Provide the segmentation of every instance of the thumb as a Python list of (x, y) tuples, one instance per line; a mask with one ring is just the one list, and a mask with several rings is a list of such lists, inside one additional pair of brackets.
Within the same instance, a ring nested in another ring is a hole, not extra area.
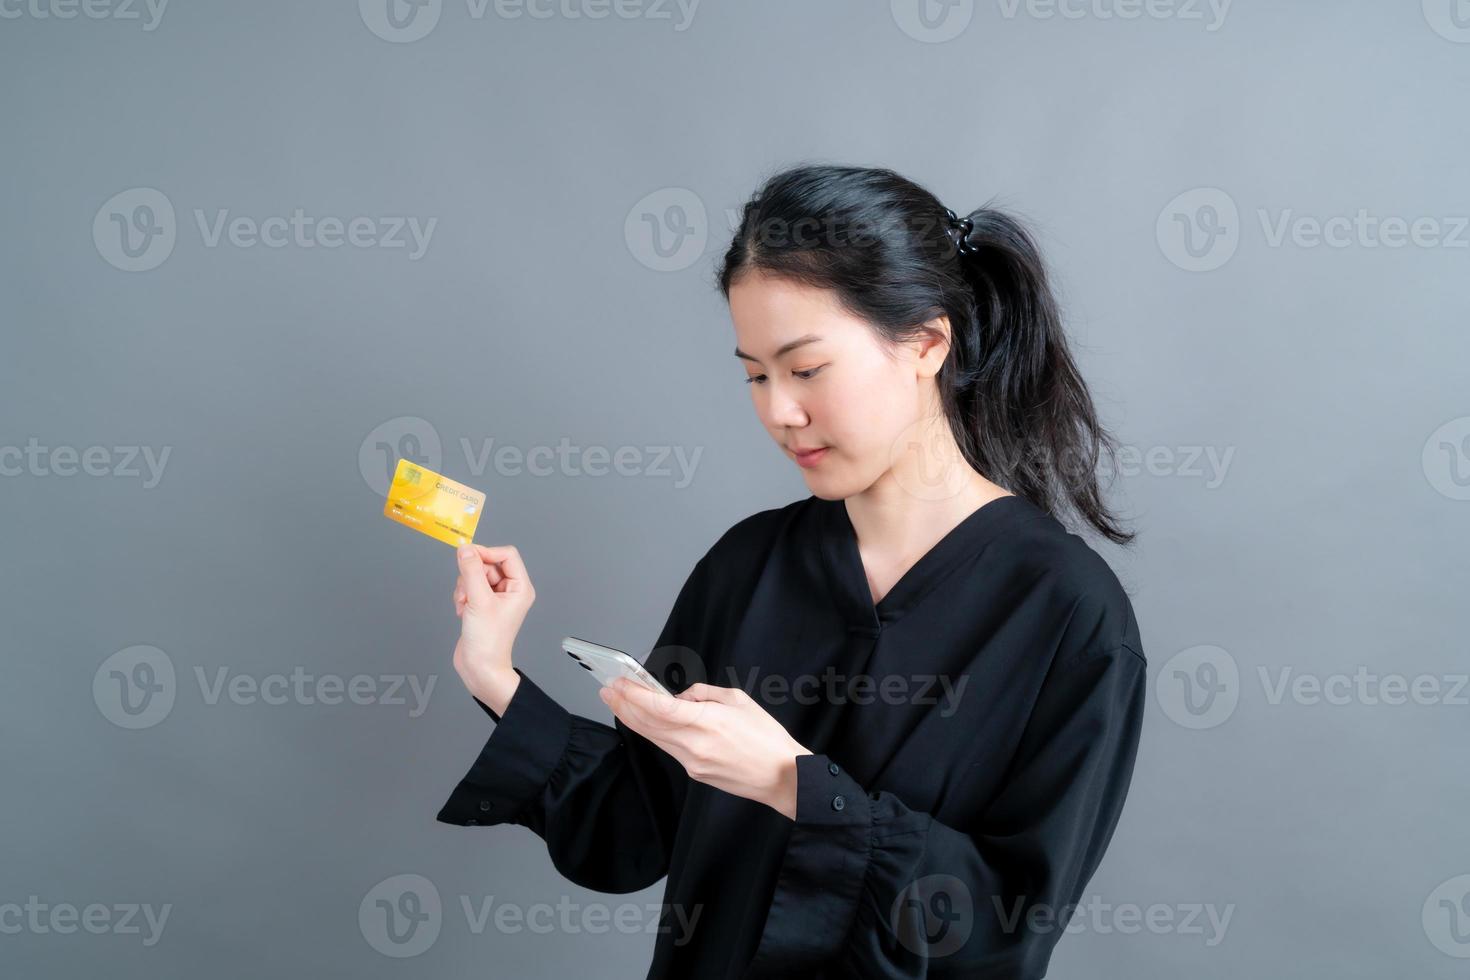
[(492, 591), (487, 578), (483, 561), (473, 545), (468, 544), (458, 547), (457, 558), (464, 590), (468, 605), (473, 608), (485, 608), (491, 601)]

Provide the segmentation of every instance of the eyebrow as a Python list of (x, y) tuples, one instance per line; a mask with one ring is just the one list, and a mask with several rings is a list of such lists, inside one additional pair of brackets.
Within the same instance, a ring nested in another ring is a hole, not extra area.
[[(812, 334), (808, 334), (782, 345), (775, 353), (773, 358), (778, 360), (791, 351), (808, 344), (821, 341), (822, 337)], [(734, 352), (735, 357), (760, 363), (758, 359), (742, 351), (737, 347)]]

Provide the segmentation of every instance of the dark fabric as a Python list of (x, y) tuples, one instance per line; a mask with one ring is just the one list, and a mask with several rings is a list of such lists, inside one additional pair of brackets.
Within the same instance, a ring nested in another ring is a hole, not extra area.
[(521, 684), (468, 772), (437, 816), (455, 825), (519, 824), (541, 836), (559, 873), (585, 887), (617, 894), (643, 889), (668, 876), (649, 979), (1041, 977), (1068, 916), (1103, 856), (1124, 803), (1140, 733), (1146, 692), (1145, 659), (1131, 603), (1106, 562), (1080, 538), (1021, 497), (1001, 497), (974, 511), (928, 552), (874, 605), (845, 503), (812, 496), (737, 522), (695, 563), (645, 664), (676, 694), (695, 681), (744, 688), (814, 754), (798, 757), (796, 818), (691, 780), (674, 759), (612, 717), (612, 726), (567, 713), (521, 671)]

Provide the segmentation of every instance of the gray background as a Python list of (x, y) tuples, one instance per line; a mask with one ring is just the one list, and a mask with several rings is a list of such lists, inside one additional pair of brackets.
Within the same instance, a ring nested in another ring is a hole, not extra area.
[[(931, 29), (915, 27), (915, 4), (705, 0), (686, 27), (652, 16), (513, 18), (448, 0), (423, 38), (391, 41), (372, 4), (173, 0), (159, 21), (49, 17), (8, 0), (0, 27), (4, 143), (0, 447), (107, 447), (99, 476), (1, 460), (3, 681), (0, 685), (0, 903), (171, 905), (163, 934), (0, 932), (0, 967), (7, 976), (644, 976), (654, 937), (644, 932), (468, 928), (459, 901), (603, 908), (659, 902), (663, 889), (606, 897), (564, 883), (529, 830), (444, 827), (433, 816), (492, 728), (453, 674), (452, 551), (382, 519), (374, 429), (396, 444), (422, 418), (441, 439), (441, 470), (488, 492), (478, 539), (521, 548), (540, 596), (518, 642), (517, 662), (573, 712), (611, 717), (555, 646), (568, 633), (646, 653), (692, 563), (735, 520), (809, 492), (754, 419), (724, 303), (708, 281), (737, 209), (766, 173), (802, 160), (889, 166), (927, 185), (958, 212), (995, 198), (1032, 222), (1055, 271), (1082, 366), (1106, 421), (1141, 460), (1113, 485), (1113, 500), (1142, 533), (1133, 553), (1096, 543), (1133, 594), (1150, 663), (1150, 710), (1126, 813), (1052, 977), (1464, 977), (1470, 968), (1470, 873), (1464, 672), (1470, 406), (1466, 298), (1470, 61), (1470, 6), (1446, 3), (1234, 3), (1224, 16), (1181, 3), (1126, 20), (1105, 0), (1050, 17), (1041, 5), (959, 4)], [(208, 246), (193, 217), (291, 215), (438, 219), (428, 249)], [(196, 678), (407, 674), (436, 685), (416, 718), (411, 705), (208, 700)], [(444, 904), (439, 937), (414, 959), (380, 954), (357, 915), (379, 883), (407, 873), (432, 881)], [(147, 728), (121, 728), (103, 661), (139, 644), (160, 650), (176, 672), (172, 709)], [(173, 252), (148, 272), (120, 269), (107, 201), (133, 188), (155, 188), (176, 210)], [(625, 473), (473, 471), (460, 442), (518, 447), (633, 447), (644, 456)], [(1392, 247), (1356, 231), (1341, 247), (1269, 234), (1277, 221), (1358, 214), (1428, 223), (1418, 242)], [(1370, 683), (1334, 704), (1276, 688), (1282, 676), (1327, 682), (1361, 669), (1440, 693), (1388, 704)], [(118, 470), (126, 446), (171, 452), (157, 485)], [(653, 464), (658, 447), (699, 455), (691, 480)], [(1213, 701), (1186, 684), (1216, 677)]]

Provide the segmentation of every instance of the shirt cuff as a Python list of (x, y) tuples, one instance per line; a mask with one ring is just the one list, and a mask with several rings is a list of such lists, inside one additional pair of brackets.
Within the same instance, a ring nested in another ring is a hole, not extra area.
[[(527, 806), (538, 798), (565, 753), (572, 728), (572, 715), (531, 681), (529, 677), (516, 668), (520, 683), (468, 773), (461, 779), (435, 818), (441, 822), (464, 826), (519, 823), (518, 817)], [(494, 718), (495, 713), (476, 698), (476, 702)]]
[(768, 916), (752, 966), (790, 968), (819, 964), (836, 956), (853, 925), (872, 850), (873, 817), (870, 798), (863, 787), (825, 754), (807, 754), (796, 756), (797, 784), (796, 814), (782, 862)]

